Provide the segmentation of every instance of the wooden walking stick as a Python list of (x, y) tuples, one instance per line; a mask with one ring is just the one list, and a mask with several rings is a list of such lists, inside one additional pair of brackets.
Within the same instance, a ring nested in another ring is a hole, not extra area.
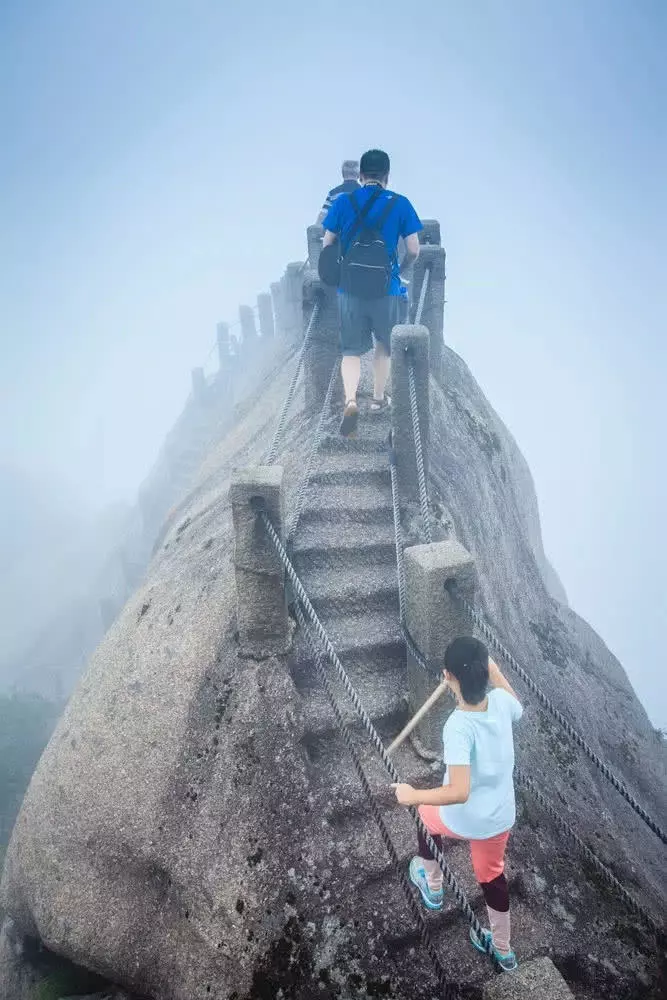
[(443, 680), (393, 741), (387, 749), (387, 754), (389, 755), (402, 744), (419, 722), (447, 690), (447, 682)]

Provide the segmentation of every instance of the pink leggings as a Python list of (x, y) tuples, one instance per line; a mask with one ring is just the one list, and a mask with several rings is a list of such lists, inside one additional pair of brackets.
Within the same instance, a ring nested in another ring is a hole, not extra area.
[[(490, 838), (481, 840), (470, 840), (471, 859), (475, 876), (482, 889), (487, 905), (499, 912), (507, 912), (509, 908), (509, 889), (504, 872), (504, 857), (510, 831), (508, 830)], [(438, 806), (422, 805), (418, 810), (420, 817), (439, 848), (443, 845), (442, 838), (465, 839), (449, 830), (442, 822)], [(425, 859), (433, 859), (432, 853), (423, 835), (419, 831), (419, 855)]]

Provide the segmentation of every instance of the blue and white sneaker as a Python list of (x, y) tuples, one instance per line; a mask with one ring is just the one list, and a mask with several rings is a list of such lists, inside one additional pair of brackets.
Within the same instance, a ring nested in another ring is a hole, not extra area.
[(429, 887), (425, 870), (421, 858), (415, 855), (410, 862), (409, 869), (409, 876), (410, 880), (420, 893), (425, 906), (431, 910), (437, 910), (441, 909), (443, 905), (444, 893), (442, 888), (438, 890), (433, 890)]
[[(518, 964), (515, 953), (511, 951), (503, 953), (494, 948), (494, 954), (502, 969), (507, 972), (515, 971), (518, 967)], [(478, 936), (472, 927), (470, 929), (470, 938), (471, 942), (476, 949), (482, 953), (487, 954), (486, 944), (490, 942), (492, 937), (490, 929), (482, 929), (483, 942)]]

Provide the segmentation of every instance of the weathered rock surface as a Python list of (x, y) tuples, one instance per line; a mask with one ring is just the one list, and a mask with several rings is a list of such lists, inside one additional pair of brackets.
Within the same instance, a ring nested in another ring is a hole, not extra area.
[[(128, 603), (90, 663), (35, 773), (10, 844), (1, 886), (1, 904), (23, 934), (132, 991), (159, 1000), (392, 996), (426, 1000), (438, 992), (398, 886), (299, 636), (290, 654), (258, 660), (241, 658), (236, 638), (232, 529), (227, 492), (232, 468), (261, 461), (291, 373), (290, 365), (278, 369), (202, 463), (198, 486), (164, 526), (147, 580)], [(431, 478), (444, 523), (477, 558), (481, 603), (524, 665), (649, 808), (665, 821), (666, 756), (622, 669), (587, 625), (551, 595), (560, 592), (542, 552), (536, 502), (524, 460), (460, 359), (446, 350), (444, 389), (432, 384)], [(298, 567), (384, 738), (395, 734), (404, 718), (404, 655), (397, 626), (388, 478), (380, 460), (387, 432), (381, 420), (364, 423), (357, 442), (343, 448), (333, 424), (294, 547)], [(658, 997), (661, 987), (655, 945), (582, 864), (533, 805), (522, 799), (509, 857), (515, 944), (520, 958), (551, 954), (577, 997)], [(658, 917), (663, 912), (666, 889), (663, 848), (529, 698), (518, 742), (519, 760), (579, 831)], [(471, 997), (480, 997), (490, 966), (469, 947), (464, 923), (449, 900), (444, 912), (429, 921), (446, 969)], [(382, 792), (386, 818), (400, 851), (406, 858), (414, 843), (409, 820), (386, 793), (387, 779), (358, 726), (354, 735), (372, 782)], [(312, 428), (297, 409), (286, 430), (284, 455), (289, 512)], [(454, 844), (447, 855), (480, 914), (482, 910), (464, 845)], [(407, 745), (397, 755), (397, 768), (407, 779), (437, 781)]]

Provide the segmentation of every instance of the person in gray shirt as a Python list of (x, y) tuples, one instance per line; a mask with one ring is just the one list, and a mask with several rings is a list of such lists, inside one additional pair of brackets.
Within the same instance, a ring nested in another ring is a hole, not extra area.
[(317, 217), (316, 224), (321, 224), (326, 216), (334, 201), (339, 195), (351, 193), (359, 187), (359, 176), (360, 168), (359, 161), (355, 160), (345, 160), (342, 164), (342, 171), (343, 183), (335, 187), (329, 191), (324, 203)]

